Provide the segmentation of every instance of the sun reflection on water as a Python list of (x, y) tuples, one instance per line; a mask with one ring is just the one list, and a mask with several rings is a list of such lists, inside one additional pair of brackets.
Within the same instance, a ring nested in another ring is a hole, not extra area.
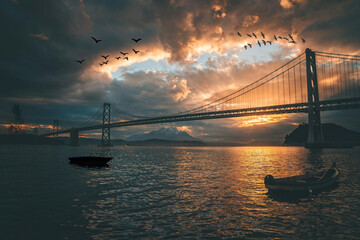
[[(210, 238), (218, 236), (235, 236), (239, 238), (245, 238), (258, 235), (263, 237), (277, 238), (280, 228), (282, 236), (294, 234), (294, 230), (288, 227), (294, 219), (292, 214), (299, 214), (299, 208), (295, 213), (289, 208), (284, 208), (282, 203), (270, 198), (264, 185), (264, 177), (270, 173), (275, 177), (282, 177), (301, 173), (305, 169), (311, 167), (321, 167), (323, 153), (319, 151), (312, 151), (298, 147), (228, 147), (220, 148), (200, 147), (188, 148), (184, 147), (170, 148), (142, 149), (129, 147), (126, 151), (114, 150), (117, 161), (107, 170), (89, 172), (86, 184), (95, 191), (97, 188), (101, 189), (92, 202), (83, 205), (83, 214), (89, 229), (94, 232), (94, 237), (117, 236), (116, 231), (124, 237), (141, 237), (155, 238), (182, 237), (186, 236), (200, 238), (204, 236)], [(272, 224), (276, 215), (276, 226)], [(81, 205), (81, 200), (73, 203)]]

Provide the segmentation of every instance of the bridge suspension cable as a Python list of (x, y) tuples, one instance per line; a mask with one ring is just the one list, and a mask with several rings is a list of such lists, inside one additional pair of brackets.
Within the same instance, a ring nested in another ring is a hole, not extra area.
[(86, 126), (94, 124), (97, 121), (101, 120), (102, 112), (103, 107), (101, 106), (99, 106), (99, 107), (95, 113), (82, 125)]
[(149, 117), (134, 115), (136, 114), (131, 114), (119, 109), (116, 107), (112, 105), (111, 104), (111, 109), (121, 115), (130, 116), (128, 117), (143, 119), (149, 118)]
[[(307, 78), (306, 59), (303, 53), (280, 67), (250, 84), (230, 94), (204, 105), (185, 111), (174, 114), (174, 116), (179, 115), (231, 110), (256, 107), (264, 107), (282, 104), (294, 104), (307, 102)], [(328, 100), (360, 97), (359, 70), (359, 66), (360, 56), (320, 52), (315, 52), (316, 56), (316, 65), (319, 84), (320, 100)]]
[[(283, 89), (284, 94), (283, 97), (285, 102), (285, 81), (288, 81), (287, 89), (289, 92), (289, 103), (291, 103), (292, 95), (293, 93), (295, 102), (297, 101), (298, 96), (304, 98), (301, 94), (305, 93), (304, 91), (299, 95), (297, 94), (296, 85), (299, 84), (298, 88), (302, 91), (302, 83), (296, 83), (296, 76), (299, 71), (301, 77), (301, 71), (307, 71), (305, 67), (301, 70), (301, 64), (305, 63), (304, 53), (303, 53), (275, 70), (252, 83), (228, 95), (202, 106), (178, 113), (174, 115), (180, 115), (200, 112), (215, 111), (223, 110), (236, 107), (245, 107), (244, 104), (248, 103), (248, 107), (253, 107), (254, 104), (259, 105), (256, 101), (271, 104), (268, 100), (263, 98), (272, 96), (274, 101), (277, 96), (277, 104), (280, 103), (280, 88), (281, 84)], [(265, 84), (270, 82), (271, 80), (273, 84), (269, 84), (265, 89)], [(293, 92), (291, 92), (290, 84), (293, 84)], [(291, 74), (293, 77), (293, 83), (290, 83)], [(284, 77), (285, 73), (287, 75), (286, 80)], [(276, 104), (273, 100), (272, 104)], [(283, 75), (283, 78), (278, 78)], [(257, 92), (254, 91), (258, 88)]]
[(320, 52), (316, 51), (317, 70), (318, 76), (319, 93), (320, 100), (329, 100), (344, 99), (355, 98), (360, 97), (360, 89), (359, 68), (360, 56), (334, 53)]

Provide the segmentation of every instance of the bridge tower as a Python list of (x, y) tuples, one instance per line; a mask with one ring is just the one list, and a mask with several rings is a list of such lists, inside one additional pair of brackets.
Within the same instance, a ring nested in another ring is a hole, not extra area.
[(38, 129), (36, 126), (34, 129), (33, 127), (33, 132), (34, 136), (38, 136)]
[(79, 144), (79, 130), (75, 128), (71, 128), (70, 131), (70, 140), (69, 144), (72, 146), (78, 146)]
[(59, 123), (59, 120), (58, 119), (54, 119), (53, 128), (53, 137), (57, 139), (55, 140), (58, 140)]
[(103, 110), (103, 120), (102, 135), (101, 146), (106, 147), (107, 147), (111, 146), (110, 139), (110, 112), (111, 104), (109, 103), (104, 103)]
[(317, 76), (315, 52), (311, 51), (308, 47), (305, 52), (306, 54), (306, 63), (307, 79), (308, 101), (308, 134), (307, 145), (322, 144), (323, 142), (323, 134), (321, 125), (320, 112), (319, 96)]

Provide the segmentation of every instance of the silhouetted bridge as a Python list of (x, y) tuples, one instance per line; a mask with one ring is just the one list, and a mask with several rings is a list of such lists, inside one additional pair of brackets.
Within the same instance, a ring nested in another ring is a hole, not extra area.
[[(308, 113), (309, 132), (308, 139), (308, 144), (321, 144), (323, 139), (320, 116), (320, 111), (341, 110), (355, 108), (360, 108), (359, 56), (319, 52), (314, 52), (307, 48), (305, 52), (272, 72), (252, 83), (224, 97), (196, 108), (175, 114), (161, 117), (146, 118), (125, 113), (108, 103), (103, 104), (103, 124), (91, 125), (63, 130), (56, 129), (52, 133), (42, 134), (47, 136), (70, 133), (70, 142), (73, 146), (78, 144), (79, 132), (102, 129), (102, 146), (110, 146), (110, 128), (174, 122), (237, 117), (261, 115), (292, 113)], [(137, 119), (133, 120), (110, 123), (110, 113), (111, 109), (116, 112), (129, 115)]]

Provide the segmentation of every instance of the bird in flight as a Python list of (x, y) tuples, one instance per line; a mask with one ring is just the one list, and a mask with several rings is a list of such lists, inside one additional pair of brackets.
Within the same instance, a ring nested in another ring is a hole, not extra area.
[(262, 37), (265, 38), (265, 34), (264, 36), (263, 32), (261, 32)]
[(292, 38), (291, 34), (288, 34), (291, 40), (294, 41), (293, 36)]
[(246, 35), (249, 36), (250, 38), (253, 37), (249, 34)]
[(277, 38), (282, 39), (282, 37), (280, 36)]
[(270, 41), (267, 41), (271, 46), (272, 42)]
[(288, 42), (291, 43), (295, 44), (297, 43), (293, 40)]
[(266, 46), (266, 42), (267, 41), (263, 40), (262, 41), (264, 45), (265, 46)]
[(274, 34), (274, 38), (277, 42), (277, 38)]
[(255, 38), (257, 38), (256, 34), (254, 33), (252, 33)]
[(129, 53), (123, 52), (119, 52), (123, 55), (125, 55)]
[(132, 49), (136, 55), (138, 52), (139, 52), (141, 51), (136, 51), (135, 49)]
[(103, 66), (104, 63), (99, 63), (100, 66)]
[(114, 57), (118, 60), (122, 57)]
[(259, 46), (260, 48), (261, 46), (261, 45), (259, 41), (257, 41), (257, 42)]
[(128, 60), (128, 57), (126, 57), (125, 56), (124, 61), (125, 59)]
[(245, 50), (247, 50), (247, 46), (245, 44), (244, 46)]
[(252, 48), (252, 45), (250, 44), (247, 45), (251, 48)]
[(303, 43), (307, 42), (305, 40), (305, 39), (301, 38)]
[(102, 55), (101, 57), (104, 57), (102, 58), (106, 59), (111, 55), (105, 55), (107, 56)]
[(81, 59), (83, 60), (76, 60), (76, 62), (80, 63), (81, 65), (83, 61), (84, 63), (85, 59)]
[(289, 39), (285, 37), (282, 38), (286, 40), (289, 41)]
[(131, 39), (136, 42), (136, 43), (141, 40), (141, 38), (137, 39), (133, 39), (135, 38)]
[(102, 40), (94, 38), (95, 37), (91, 37), (96, 43), (101, 42), (99, 41), (103, 41)]
[(104, 64), (108, 64), (109, 61), (108, 60), (104, 62), (102, 63)]
[(238, 37), (242, 37), (242, 36), (238, 31), (237, 34), (240, 36)]

